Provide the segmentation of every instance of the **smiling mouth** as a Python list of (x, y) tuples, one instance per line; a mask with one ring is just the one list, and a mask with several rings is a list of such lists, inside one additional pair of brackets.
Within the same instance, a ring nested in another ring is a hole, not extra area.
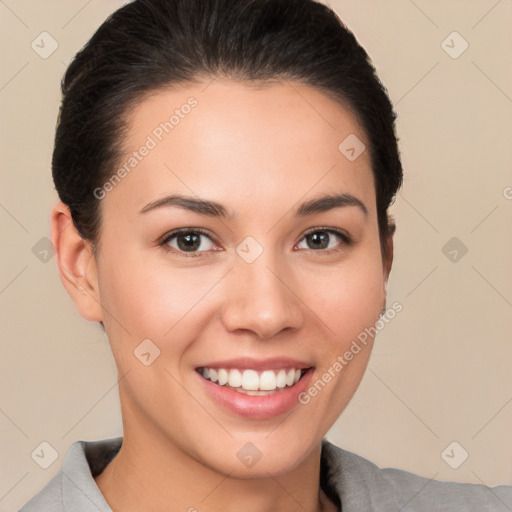
[(281, 392), (296, 385), (311, 368), (287, 368), (258, 371), (251, 369), (237, 369), (217, 368), (199, 367), (196, 370), (203, 378), (219, 386), (229, 388), (239, 393), (251, 396), (266, 396)]

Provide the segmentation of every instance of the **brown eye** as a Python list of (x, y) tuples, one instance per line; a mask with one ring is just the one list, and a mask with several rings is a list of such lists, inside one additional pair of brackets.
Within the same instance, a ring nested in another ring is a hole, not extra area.
[(168, 246), (178, 251), (191, 253), (192, 252), (204, 252), (212, 249), (214, 243), (208, 235), (200, 231), (194, 230), (181, 230), (170, 234), (163, 240), (162, 245)]
[(298, 247), (302, 249), (321, 250), (332, 249), (339, 245), (346, 245), (350, 244), (350, 240), (347, 235), (332, 229), (317, 229), (306, 234), (302, 240), (305, 240), (306, 246), (305, 248), (303, 244), (301, 248), (302, 241), (300, 242)]

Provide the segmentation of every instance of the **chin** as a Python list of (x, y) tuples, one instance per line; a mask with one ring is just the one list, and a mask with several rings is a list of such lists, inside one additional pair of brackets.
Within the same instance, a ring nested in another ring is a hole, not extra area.
[(200, 462), (216, 471), (235, 478), (245, 479), (258, 478), (268, 478), (269, 474), (273, 476), (285, 475), (298, 467), (310, 456), (312, 451), (321, 444), (321, 438), (317, 441), (312, 439), (308, 442), (301, 433), (301, 429), (298, 425), (295, 436), (279, 436), (275, 431), (270, 434), (249, 434), (245, 433), (221, 444), (212, 440), (212, 444), (216, 448), (201, 450), (198, 454)]

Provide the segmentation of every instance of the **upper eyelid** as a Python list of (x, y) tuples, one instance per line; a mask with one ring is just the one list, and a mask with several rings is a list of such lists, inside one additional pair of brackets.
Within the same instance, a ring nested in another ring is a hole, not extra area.
[(218, 244), (215, 236), (211, 234), (206, 230), (202, 228), (179, 228), (169, 232), (164, 235), (159, 239), (159, 243), (164, 244), (168, 244), (169, 240), (181, 234), (192, 233), (198, 233), (202, 235), (206, 236), (216, 244)]
[(350, 234), (344, 230), (340, 228), (333, 228), (324, 226), (324, 227), (320, 226), (318, 227), (311, 228), (304, 232), (303, 236), (319, 231), (323, 231), (336, 234), (339, 236), (343, 235), (350, 239), (352, 238)]

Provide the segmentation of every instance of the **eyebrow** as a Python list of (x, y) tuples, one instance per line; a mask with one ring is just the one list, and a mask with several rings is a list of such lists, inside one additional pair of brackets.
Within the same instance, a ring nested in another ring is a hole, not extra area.
[[(147, 204), (140, 212), (142, 214), (161, 208), (168, 207), (177, 207), (208, 216), (219, 218), (231, 219), (235, 217), (234, 213), (228, 210), (222, 205), (214, 201), (202, 199), (196, 197), (173, 194)], [(329, 211), (336, 208), (347, 207), (357, 207), (366, 216), (368, 216), (368, 211), (364, 203), (359, 199), (351, 194), (343, 193), (344, 194), (325, 195), (308, 201), (301, 204), (295, 211), (294, 215), (298, 217), (303, 217)]]
[(360, 209), (365, 216), (368, 216), (368, 211), (364, 203), (359, 199), (351, 194), (345, 193), (341, 194), (338, 194), (323, 196), (319, 198), (313, 199), (302, 204), (297, 210), (295, 216), (305, 216), (325, 212), (335, 208), (354, 206)]

